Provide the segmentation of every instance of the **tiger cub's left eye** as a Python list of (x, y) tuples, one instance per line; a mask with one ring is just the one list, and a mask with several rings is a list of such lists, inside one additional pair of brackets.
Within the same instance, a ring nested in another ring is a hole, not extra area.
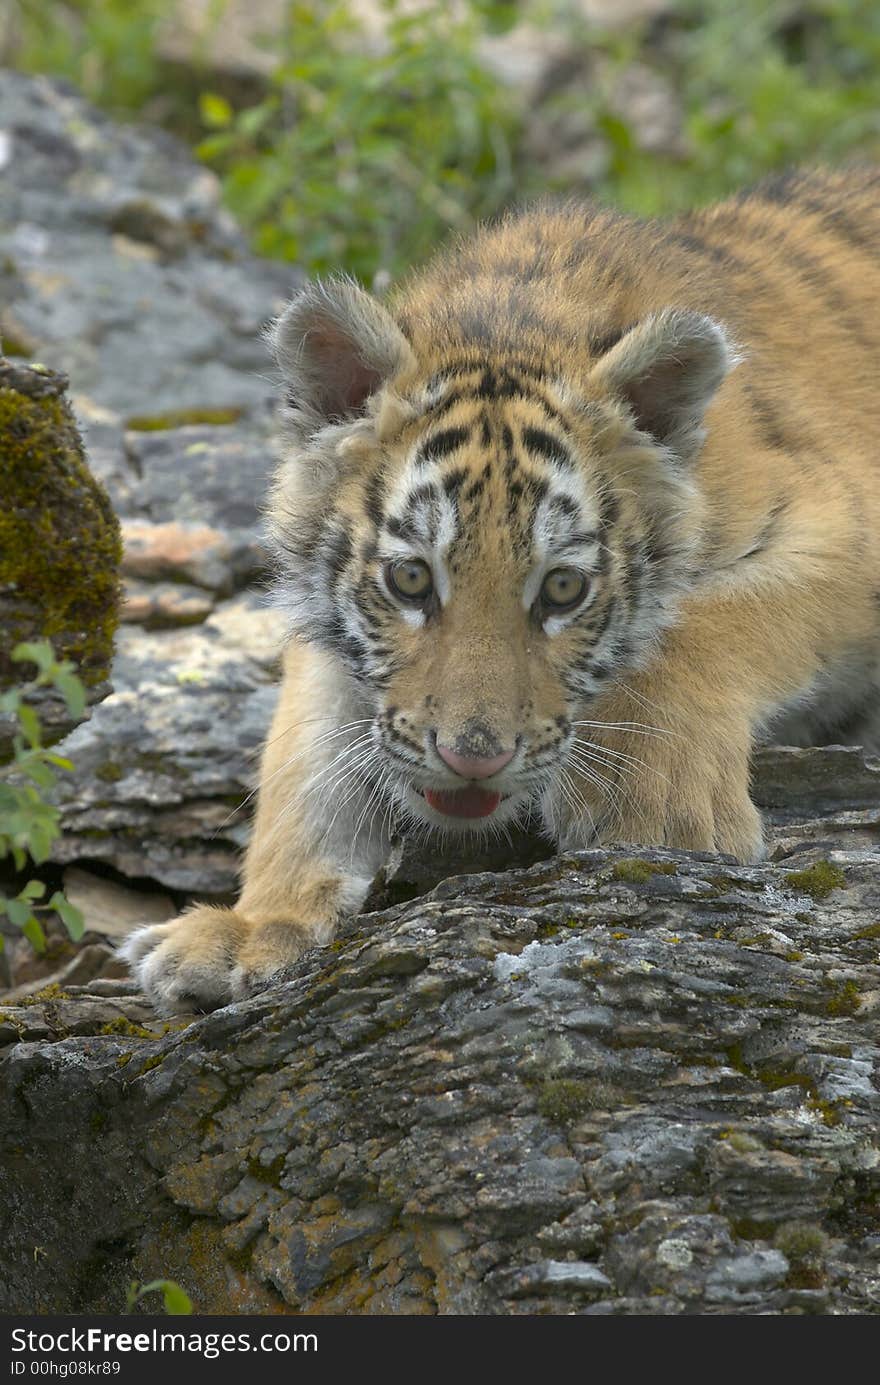
[(551, 571), (545, 578), (541, 590), (541, 598), (545, 606), (555, 612), (561, 612), (571, 610), (581, 602), (587, 590), (587, 580), (577, 569), (560, 567)]
[(391, 590), (399, 597), (408, 601), (423, 601), (430, 595), (433, 589), (432, 575), (429, 566), (422, 559), (401, 559), (389, 563), (386, 568), (386, 579)]

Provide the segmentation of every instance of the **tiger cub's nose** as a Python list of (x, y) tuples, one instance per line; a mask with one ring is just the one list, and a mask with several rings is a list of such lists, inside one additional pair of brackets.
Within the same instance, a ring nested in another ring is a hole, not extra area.
[(439, 755), (449, 768), (462, 777), (474, 780), (485, 779), (497, 773), (507, 765), (513, 758), (515, 750), (506, 751), (492, 757), (472, 757), (464, 756), (438, 742), (436, 746)]

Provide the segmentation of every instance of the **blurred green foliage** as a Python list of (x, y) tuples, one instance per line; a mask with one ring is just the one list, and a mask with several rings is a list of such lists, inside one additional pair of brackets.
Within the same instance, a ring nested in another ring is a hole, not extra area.
[[(674, 27), (667, 33), (662, 69), (669, 73), (684, 105), (685, 156), (662, 157), (636, 149), (627, 125), (600, 102), (597, 116), (612, 149), (600, 196), (640, 215), (664, 214), (713, 201), (777, 168), (798, 163), (838, 162), (847, 156), (880, 154), (880, 7), (875, 0), (678, 0)], [(608, 51), (617, 62), (652, 60), (635, 35), (607, 42)]]
[(157, 53), (157, 38), (160, 24), (173, 8), (173, 0), (11, 0), (8, 21), (12, 29), (6, 41), (9, 59), (24, 71), (56, 75), (74, 82), (93, 102), (118, 114), (137, 113), (163, 85), (163, 68)]
[(238, 113), (223, 99), (206, 92), (200, 104), (204, 121), (213, 131), (198, 151), (223, 174), (229, 206), (253, 230), (258, 251), (303, 262), (316, 271), (341, 265), (368, 279), (379, 269), (397, 271), (430, 253), (441, 230), (466, 227), (504, 204), (513, 193), (512, 140), (515, 124), (511, 95), (490, 78), (477, 57), (477, 38), (487, 25), (499, 27), (511, 18), (510, 5), (475, 4), (459, 18), (443, 0), (434, 0), (412, 15), (395, 0), (385, 0), (385, 43), (371, 41), (346, 0), (298, 3), (289, 6), (288, 36), (266, 100)]
[(162, 1294), (164, 1310), (167, 1315), (191, 1315), (193, 1311), (192, 1302), (187, 1293), (174, 1280), (160, 1279), (144, 1284), (132, 1282), (129, 1287), (124, 1312), (131, 1313), (143, 1297), (149, 1293), (158, 1292)]
[[(18, 644), (11, 655), (15, 662), (36, 664), (38, 672), (33, 680), (0, 693), (0, 715), (14, 720), (18, 728), (12, 739), (12, 758), (0, 781), (0, 863), (9, 857), (18, 873), (26, 869), (29, 861), (38, 866), (48, 861), (54, 841), (61, 835), (59, 811), (42, 795), (56, 783), (56, 769), (72, 770), (71, 761), (43, 746), (40, 718), (27, 699), (40, 688), (53, 687), (63, 698), (72, 719), (80, 719), (85, 708), (85, 692), (70, 660), (56, 660), (50, 643), (44, 640)], [(46, 884), (36, 879), (29, 879), (12, 898), (0, 893), (0, 913), (23, 932), (37, 953), (45, 952), (47, 939), (37, 913), (56, 911), (72, 939), (78, 940), (85, 930), (82, 915), (59, 890), (41, 906), (36, 901), (46, 898)]]
[[(880, 7), (875, 0), (678, 0), (658, 17), (606, 33), (587, 23), (571, 0), (468, 0), (457, 6), (429, 0), (413, 15), (397, 0), (378, 0), (385, 13), (383, 43), (365, 26), (358, 0), (290, 0), (283, 33), (271, 43), (279, 64), (259, 94), (230, 91), (206, 72), (197, 81), (196, 112), (168, 101), (174, 76), (157, 56), (156, 37), (176, 0), (12, 0), (18, 11), (14, 61), (27, 70), (58, 72), (76, 81), (92, 99), (116, 113), (155, 112), (189, 134), (196, 119), (201, 125), (200, 155), (221, 174), (228, 204), (252, 234), (258, 251), (297, 260), (312, 271), (340, 266), (368, 280), (400, 271), (425, 257), (442, 236), (523, 197), (549, 191), (589, 193), (641, 214), (660, 214), (711, 200), (781, 165), (877, 154), (880, 145)], [(545, 113), (573, 111), (602, 137), (606, 154), (589, 184), (559, 187), (529, 153), (525, 133), (532, 115), (486, 67), (481, 44), (485, 35), (506, 30), (523, 15), (564, 35), (573, 62), (586, 56), (585, 76), (546, 96)], [(663, 74), (683, 104), (681, 148), (647, 152), (615, 94), (617, 78), (635, 60)], [(222, 24), (226, 0), (212, 0), (215, 23)]]

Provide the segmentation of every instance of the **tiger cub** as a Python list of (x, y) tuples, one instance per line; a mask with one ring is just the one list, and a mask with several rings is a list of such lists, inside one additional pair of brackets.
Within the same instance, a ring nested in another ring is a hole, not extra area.
[(147, 993), (162, 1009), (217, 1005), (268, 982), (310, 947), (328, 943), (340, 918), (358, 909), (395, 832), (450, 835), (495, 832), (532, 809), (562, 848), (612, 842), (655, 844), (761, 859), (763, 826), (749, 793), (749, 750), (766, 733), (809, 741), (875, 700), (880, 679), (880, 173), (858, 170), (784, 174), (717, 206), (666, 223), (637, 221), (592, 204), (541, 205), (483, 228), (409, 279), (386, 307), (345, 277), (307, 286), (275, 323), (271, 338), (286, 383), (282, 412), (290, 448), (274, 485), (269, 520), (278, 562), (278, 602), (289, 629), (280, 699), (262, 763), (258, 810), (236, 908), (201, 907), (133, 935), (125, 951)]

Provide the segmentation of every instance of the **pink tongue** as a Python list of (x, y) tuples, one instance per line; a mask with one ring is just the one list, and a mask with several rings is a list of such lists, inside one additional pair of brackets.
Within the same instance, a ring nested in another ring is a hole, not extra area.
[(474, 785), (452, 791), (424, 790), (424, 796), (428, 803), (437, 811), (444, 814), (464, 818), (478, 818), (487, 816), (492, 813), (497, 806), (501, 797), (500, 793), (487, 790)]

